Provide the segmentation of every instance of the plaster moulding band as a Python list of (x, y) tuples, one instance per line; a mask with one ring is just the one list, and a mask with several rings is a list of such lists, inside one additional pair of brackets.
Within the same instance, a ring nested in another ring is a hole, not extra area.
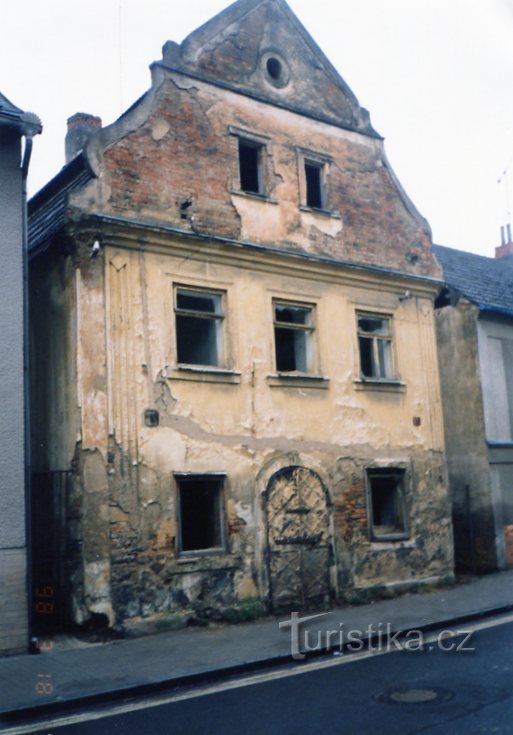
[[(170, 255), (191, 260), (204, 261), (208, 258), (212, 263), (234, 267), (251, 268), (257, 271), (324, 282), (358, 286), (396, 293), (409, 289), (414, 297), (434, 299), (444, 283), (439, 279), (388, 270), (370, 265), (363, 265), (314, 255), (300, 251), (279, 249), (257, 244), (207, 236), (202, 236), (163, 225), (151, 224), (96, 213), (92, 217), (96, 222), (101, 221), (104, 227), (102, 239), (104, 245), (121, 249), (133, 249)], [(202, 242), (202, 247), (198, 249), (198, 242)]]

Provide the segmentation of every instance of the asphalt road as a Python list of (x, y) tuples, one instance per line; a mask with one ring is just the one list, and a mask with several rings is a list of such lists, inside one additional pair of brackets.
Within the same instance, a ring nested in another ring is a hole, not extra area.
[[(513, 622), (475, 631), (469, 639), (442, 637), (440, 647), (437, 640), (424, 641), (424, 651), (401, 651), (352, 660), (345, 654), (318, 662), (292, 666), (287, 671), (267, 672), (265, 681), (250, 675), (244, 686), (232, 681), (226, 690), (220, 682), (217, 690), (206, 694), (204, 689), (173, 694), (184, 699), (160, 705), (63, 726), (49, 726), (38, 731), (39, 735), (103, 735), (121, 733), (128, 735), (283, 735), (412, 735), (417, 732), (432, 735), (513, 735)], [(459, 644), (474, 651), (457, 651)], [(314, 670), (314, 666), (330, 665)]]

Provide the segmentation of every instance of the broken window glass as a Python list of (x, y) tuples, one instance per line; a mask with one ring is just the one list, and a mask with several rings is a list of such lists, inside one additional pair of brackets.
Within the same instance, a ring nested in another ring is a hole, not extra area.
[(183, 364), (213, 366), (219, 366), (222, 358), (222, 324), (224, 316), (222, 309), (222, 295), (214, 293), (184, 289), (177, 289), (175, 310), (176, 324), (177, 362)]
[(392, 350), (392, 336), (389, 318), (364, 314), (358, 314), (358, 335), (360, 358), (360, 369), (362, 378), (385, 379), (393, 379)]
[(313, 311), (312, 307), (301, 306), (283, 302), (274, 304), (274, 319), (276, 366), (277, 372), (292, 372), (296, 371), (306, 373), (311, 371), (312, 353)]

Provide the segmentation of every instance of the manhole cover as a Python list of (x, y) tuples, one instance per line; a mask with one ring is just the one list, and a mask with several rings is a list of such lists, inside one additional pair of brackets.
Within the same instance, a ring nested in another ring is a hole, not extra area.
[(383, 702), (397, 704), (421, 704), (437, 702), (437, 703), (449, 701), (455, 695), (451, 691), (440, 688), (425, 688), (406, 687), (402, 688), (391, 689), (378, 695), (377, 700)]

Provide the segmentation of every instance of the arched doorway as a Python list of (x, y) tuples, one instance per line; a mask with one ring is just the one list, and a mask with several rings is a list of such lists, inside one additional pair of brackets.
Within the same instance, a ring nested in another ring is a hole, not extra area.
[(330, 601), (330, 585), (329, 581), (330, 549), (329, 518), (326, 491), (318, 475), (305, 467), (286, 467), (273, 475), (268, 484), (266, 496), (267, 536), (267, 557), (271, 607), (274, 611), (284, 608), (296, 607), (301, 610), (326, 604)]

